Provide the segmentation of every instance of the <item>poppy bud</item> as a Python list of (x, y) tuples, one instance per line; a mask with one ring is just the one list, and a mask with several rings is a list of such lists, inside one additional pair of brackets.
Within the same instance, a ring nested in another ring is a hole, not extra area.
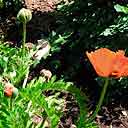
[(17, 18), (20, 22), (25, 23), (29, 22), (32, 18), (32, 14), (30, 10), (28, 9), (23, 8), (18, 12), (17, 17)]
[(10, 97), (14, 96), (14, 97), (18, 95), (18, 89), (13, 86), (12, 84), (8, 83), (6, 83), (4, 90), (4, 95), (8, 97)]
[(8, 83), (5, 85), (4, 91), (4, 95), (8, 97), (11, 97), (13, 94), (13, 90), (14, 86), (12, 84)]

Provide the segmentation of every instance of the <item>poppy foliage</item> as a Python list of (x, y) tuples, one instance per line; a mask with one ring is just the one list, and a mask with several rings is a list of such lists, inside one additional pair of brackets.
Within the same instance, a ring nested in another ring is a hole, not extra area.
[(128, 76), (128, 57), (125, 56), (125, 52), (123, 50), (119, 50), (116, 52), (114, 52), (106, 48), (101, 48), (97, 50), (96, 50), (93, 52), (86, 52), (86, 54), (88, 58), (93, 66), (98, 75), (104, 77), (113, 77), (120, 78), (118, 77)]

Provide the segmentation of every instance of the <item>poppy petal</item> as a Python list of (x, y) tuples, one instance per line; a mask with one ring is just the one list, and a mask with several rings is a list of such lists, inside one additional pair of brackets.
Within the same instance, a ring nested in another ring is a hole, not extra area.
[(86, 52), (86, 54), (88, 57), (94, 68), (98, 75), (104, 77), (108, 77), (110, 75), (112, 67), (113, 60), (115, 57), (115, 52), (113, 52), (106, 48), (102, 48), (95, 51), (96, 52), (92, 52), (90, 53)]

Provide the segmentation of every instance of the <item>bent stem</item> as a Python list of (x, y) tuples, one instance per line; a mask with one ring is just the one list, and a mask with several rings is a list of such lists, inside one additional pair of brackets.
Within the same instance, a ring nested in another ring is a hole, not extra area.
[(23, 26), (23, 32), (22, 43), (23, 53), (23, 57), (25, 53), (25, 48), (26, 36), (26, 23), (24, 21)]
[(88, 121), (88, 122), (92, 122), (96, 117), (96, 116), (98, 113), (100, 109), (103, 102), (104, 96), (105, 96), (108, 85), (109, 81), (109, 78), (106, 78), (105, 81), (104, 87), (103, 87), (99, 101), (94, 112), (90, 117)]

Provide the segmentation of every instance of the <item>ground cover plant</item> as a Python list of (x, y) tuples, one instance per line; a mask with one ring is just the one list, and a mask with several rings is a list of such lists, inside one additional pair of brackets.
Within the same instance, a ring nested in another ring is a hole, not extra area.
[(1, 0), (0, 3), (0, 35), (0, 114), (0, 127), (3, 128), (82, 128), (107, 128), (109, 127), (128, 128), (128, 106), (127, 102), (128, 94), (127, 78), (128, 74), (127, 41), (127, 21), (128, 9), (126, 1), (114, 1), (98, 0), (94, 1), (90, 0), (85, 1), (83, 0), (78, 1), (68, 0), (64, 1), (62, 0), (36, 1), (36, 3), (28, 0), (16, 0), (12, 1), (6, 0)]

